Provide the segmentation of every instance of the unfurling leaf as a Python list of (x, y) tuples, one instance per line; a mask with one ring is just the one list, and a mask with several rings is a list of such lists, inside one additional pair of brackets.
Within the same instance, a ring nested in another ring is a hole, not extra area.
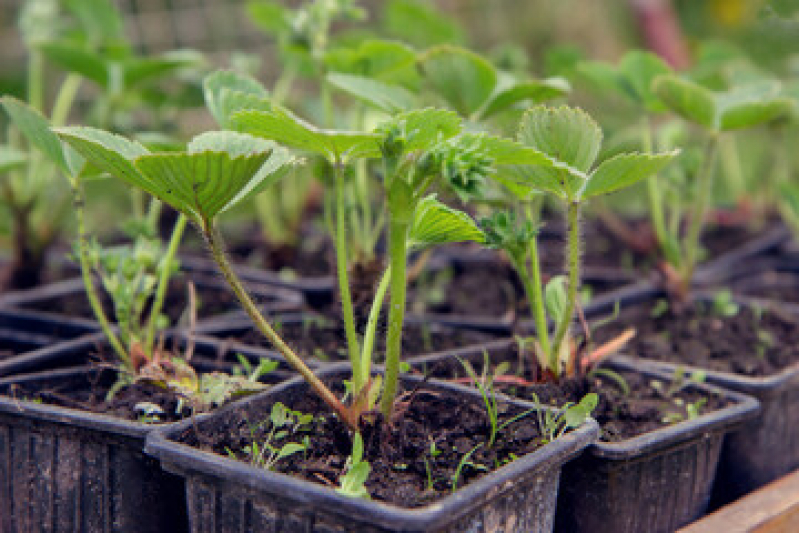
[(414, 214), (414, 218), (408, 238), (410, 247), (423, 247), (438, 244), (470, 241), (482, 243), (485, 239), (484, 233), (466, 213), (453, 209), (438, 201), (435, 195), (430, 195), (420, 201)]
[(542, 106), (535, 106), (526, 112), (520, 123), (518, 138), (520, 143), (544, 153), (554, 161), (582, 173), (587, 173), (595, 161), (602, 142), (602, 132), (596, 122), (586, 113), (578, 108), (563, 106), (553, 108)]
[(271, 105), (268, 99), (270, 93), (256, 80), (249, 76), (231, 71), (220, 70), (209, 75), (203, 81), (204, 96), (207, 108), (219, 125), (223, 128), (232, 128), (231, 117), (234, 113), (246, 109), (252, 109), (264, 111), (271, 111)]

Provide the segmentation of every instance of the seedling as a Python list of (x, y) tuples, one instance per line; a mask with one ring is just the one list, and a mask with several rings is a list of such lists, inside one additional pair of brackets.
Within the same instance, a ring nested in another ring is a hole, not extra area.
[(346, 472), (339, 478), (340, 486), (336, 491), (352, 498), (370, 499), (369, 493), (365, 486), (365, 484), (370, 472), (370, 466), (368, 462), (363, 460), (364, 443), (360, 433), (356, 433), (353, 437), (352, 449), (352, 453), (347, 461)]
[[(539, 366), (555, 378), (580, 372), (587, 365), (608, 354), (610, 349), (590, 354), (578, 364), (579, 355), (573, 348), (569, 332), (578, 304), (581, 276), (581, 256), (582, 242), (580, 217), (583, 206), (591, 199), (630, 186), (655, 174), (673, 159), (677, 152), (658, 154), (623, 153), (594, 166), (602, 141), (602, 133), (598, 125), (583, 111), (571, 107), (548, 108), (539, 106), (530, 109), (521, 120), (518, 136), (519, 142), (546, 155), (552, 164), (516, 168), (517, 172), (503, 179), (508, 189), (522, 204), (541, 192), (549, 194), (562, 201), (567, 214), (566, 275), (553, 278), (546, 287), (542, 287), (536, 237), (536, 217), (529, 208), (524, 211), (525, 217), (520, 223), (516, 214), (499, 212), (484, 222), (488, 245), (505, 251), (523, 283), (536, 327), (535, 357)], [(550, 341), (548, 318), (555, 324), (555, 331)]]
[[(252, 443), (244, 447), (242, 451), (250, 463), (254, 466), (268, 470), (273, 470), (278, 462), (297, 453), (306, 451), (309, 445), (308, 435), (303, 436), (302, 442), (291, 442), (286, 440), (294, 438), (309, 430), (308, 426), (313, 420), (313, 415), (290, 410), (282, 403), (276, 402), (272, 407), (268, 423), (270, 427), (269, 432), (260, 442), (254, 439)], [(227, 454), (233, 458), (238, 458), (236, 453), (228, 449)], [(255, 439), (254, 432), (251, 428), (251, 433)]]
[(534, 402), (540, 406), (536, 411), (539, 430), (543, 436), (542, 440), (546, 443), (551, 442), (561, 436), (567, 431), (582, 425), (596, 407), (598, 403), (598, 396), (594, 393), (587, 394), (576, 404), (569, 402), (564, 405), (559, 409), (555, 411), (544, 409), (537, 396), (533, 393)]

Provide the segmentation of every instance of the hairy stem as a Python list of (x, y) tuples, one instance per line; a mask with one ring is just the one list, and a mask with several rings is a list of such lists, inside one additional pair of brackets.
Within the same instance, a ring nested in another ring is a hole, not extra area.
[(169, 244), (165, 255), (162, 260), (161, 269), (155, 296), (148, 320), (147, 325), (145, 347), (147, 353), (151, 354), (154, 343), (156, 327), (164, 303), (172, 273), (172, 266), (185, 230), (187, 219), (185, 215), (181, 213), (178, 218), (173, 229)]
[(309, 385), (351, 430), (358, 431), (358, 420), (351, 410), (344, 406), (328, 387), (308, 368), (303, 361), (285, 342), (274, 330), (258, 309), (229, 263), (220, 238), (216, 229), (206, 222), (202, 226), (202, 231), (215, 261), (221, 270), (227, 282), (243, 307), (258, 329), (283, 356), (290, 365), (307, 381)]
[(704, 229), (706, 216), (712, 194), (714, 173), (718, 151), (718, 134), (713, 133), (708, 141), (702, 168), (697, 178), (697, 195), (685, 241), (685, 265), (681, 273), (682, 281), (686, 287), (690, 285), (699, 254), (699, 239)]
[(539, 257), (537, 243), (537, 239), (534, 238), (529, 242), (527, 254), (530, 262), (529, 268), (524, 260), (516, 269), (523, 268), (520, 272), (535, 324), (537, 338), (543, 352), (546, 354), (550, 354), (550, 344), (548, 326), (542, 287)]
[(570, 201), (568, 207), (568, 225), (567, 260), (568, 288), (566, 308), (557, 327), (550, 355), (550, 369), (556, 376), (560, 375), (558, 360), (562, 344), (566, 338), (571, 324), (577, 300), (581, 276), (581, 232), (580, 219), (581, 203), (577, 201)]
[(384, 390), (381, 400), (381, 410), (386, 419), (390, 419), (393, 409), (398, 383), (401, 354), (401, 345), (405, 310), (406, 288), (407, 235), (409, 224), (408, 220), (398, 220), (391, 218), (389, 225), (390, 293), (390, 303), (386, 349)]
[(130, 364), (130, 355), (120, 341), (108, 319), (99, 298), (92, 274), (85, 226), (85, 203), (81, 183), (75, 183), (73, 187), (73, 197), (77, 223), (79, 261), (86, 294), (93, 312), (104, 334), (114, 350), (125, 365)]
[(361, 374), (359, 342), (355, 325), (354, 312), (350, 289), (348, 271), (348, 253), (346, 214), (344, 191), (344, 177), (340, 162), (335, 162), (336, 223), (335, 241), (338, 281), (349, 357), (352, 369), (353, 392), (357, 395), (365, 384), (366, 377)]
[(370, 376), (371, 371), (371, 365), (374, 343), (378, 321), (389, 285), (391, 273), (390, 267), (385, 270), (377, 289), (370, 312), (364, 337), (361, 355), (361, 372), (364, 377)]

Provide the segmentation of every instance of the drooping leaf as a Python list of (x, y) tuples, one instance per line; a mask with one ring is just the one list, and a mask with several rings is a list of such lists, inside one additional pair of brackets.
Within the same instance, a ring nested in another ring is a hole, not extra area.
[(390, 114), (407, 110), (413, 106), (414, 97), (408, 90), (401, 86), (389, 84), (366, 77), (339, 73), (332, 73), (327, 76), (328, 81), (335, 87)]
[(716, 101), (712, 92), (699, 84), (684, 79), (673, 74), (659, 76), (653, 81), (652, 89), (654, 93), (670, 110), (684, 118), (710, 129), (717, 129), (717, 118)]
[(669, 153), (655, 154), (646, 154), (630, 153), (620, 154), (601, 163), (591, 175), (586, 183), (582, 193), (582, 198), (586, 199), (592, 197), (613, 192), (620, 189), (625, 188), (656, 174), (672, 160), (680, 151), (674, 151)]
[(151, 57), (132, 57), (122, 62), (124, 87), (128, 88), (180, 69), (202, 65), (204, 61), (202, 54), (192, 50), (177, 50)]
[(485, 241), (485, 235), (470, 216), (465, 213), (449, 207), (437, 200), (435, 195), (429, 195), (420, 201), (416, 209), (408, 238), (410, 247), (424, 247), (437, 244), (471, 241), (481, 243)]
[(324, 155), (330, 161), (360, 158), (375, 158), (380, 156), (378, 144), (379, 138), (377, 134), (319, 129), (282, 110), (269, 112), (250, 110), (245, 110), (232, 114), (232, 124), (237, 130), (280, 143), (292, 147)]
[(625, 54), (618, 66), (620, 77), (621, 86), (630, 97), (651, 112), (662, 112), (666, 108), (658, 97), (652, 91), (653, 80), (658, 76), (672, 73), (672, 69), (658, 56), (651, 52), (635, 50)]
[(520, 123), (518, 138), (519, 142), (542, 152), (554, 160), (580, 172), (587, 173), (596, 159), (602, 140), (602, 131), (590, 116), (578, 108), (563, 106), (552, 108), (541, 106), (535, 106), (526, 112)]
[(19, 168), (25, 165), (27, 161), (27, 157), (26, 153), (9, 146), (0, 146), (0, 173), (2, 173)]
[(537, 103), (563, 96), (569, 93), (570, 87), (568, 81), (562, 78), (551, 78), (543, 80), (529, 80), (522, 82), (514, 82), (496, 90), (480, 113), (482, 118), (486, 118), (504, 110), (517, 103), (528, 100)]
[(247, 109), (252, 109), (264, 111), (271, 111), (271, 106), (268, 100), (269, 93), (259, 82), (250, 76), (232, 71), (219, 70), (206, 77), (203, 81), (204, 96), (207, 108), (219, 125), (224, 128), (231, 128), (230, 118), (235, 112)]
[(497, 72), (489, 62), (480, 56), (468, 50), (448, 45), (444, 45), (429, 50), (420, 57), (420, 64), (426, 78), (439, 95), (450, 105), (463, 116), (469, 116), (478, 111), (493, 93), (497, 84)]
[(133, 159), (149, 153), (142, 145), (106, 131), (88, 127), (65, 127), (52, 130), (95, 167), (134, 186), (151, 193), (149, 181), (136, 168), (133, 163)]
[(109, 75), (106, 62), (101, 55), (80, 47), (62, 42), (50, 42), (40, 44), (36, 47), (47, 59), (67, 71), (76, 73), (96, 83), (103, 88), (107, 88), (109, 84)]
[(42, 152), (52, 162), (65, 172), (70, 173), (70, 169), (64, 156), (62, 145), (57, 136), (51, 131), (49, 121), (37, 111), (21, 101), (9, 96), (0, 98), (0, 102), (15, 125), (30, 143)]

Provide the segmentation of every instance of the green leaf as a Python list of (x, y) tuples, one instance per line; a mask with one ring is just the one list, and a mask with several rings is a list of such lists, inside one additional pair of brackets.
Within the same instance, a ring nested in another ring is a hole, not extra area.
[(150, 183), (138, 170), (133, 164), (133, 160), (149, 153), (142, 145), (106, 131), (88, 127), (65, 127), (52, 130), (95, 167), (132, 185), (143, 189), (149, 192)]
[(481, 108), (494, 91), (497, 84), (497, 73), (493, 66), (482, 57), (468, 50), (448, 45), (444, 45), (432, 49), (423, 54), (420, 59), (420, 64), (426, 78), (439, 95), (463, 116), (470, 116)]
[(127, 59), (122, 62), (124, 87), (129, 88), (180, 69), (202, 65), (204, 61), (203, 55), (193, 50), (176, 50), (152, 57), (136, 57)]
[(528, 100), (537, 103), (567, 95), (570, 91), (570, 86), (567, 80), (560, 78), (553, 78), (539, 81), (531, 80), (520, 82), (513, 82), (502, 88), (497, 89), (480, 113), (481, 118), (486, 118), (504, 110), (517, 103)]
[(451, 111), (433, 108), (426, 108), (398, 114), (388, 121), (380, 126), (378, 130), (385, 133), (392, 132), (404, 139), (404, 152), (411, 152), (417, 150), (426, 150), (430, 149), (440, 142), (460, 134), (462, 120), (457, 114)]
[(364, 445), (362, 435), (359, 433), (355, 433), (353, 436), (352, 449), (351, 460), (352, 464), (358, 464), (362, 462), (364, 449)]
[(717, 128), (716, 117), (716, 101), (713, 93), (709, 90), (696, 83), (683, 79), (676, 75), (671, 74), (659, 76), (653, 81), (652, 91), (670, 110), (682, 117), (712, 130)]
[(277, 460), (279, 460), (305, 450), (306, 448), (303, 444), (295, 443), (287, 443), (280, 449), (277, 456)]
[(574, 405), (565, 410), (563, 414), (563, 418), (566, 428), (576, 428), (582, 425), (590, 416), (592, 412), (596, 407), (598, 403), (598, 397), (596, 393), (587, 393), (576, 406)]
[(546, 284), (544, 292), (544, 300), (547, 313), (551, 320), (555, 323), (559, 323), (567, 307), (568, 298), (566, 289), (567, 281), (565, 276), (560, 275), (554, 277)]
[(251, 20), (261, 29), (267, 33), (273, 35), (278, 35), (290, 32), (291, 28), (289, 21), (288, 10), (276, 2), (261, 0), (247, 2), (247, 9)]
[(123, 28), (124, 26), (118, 10), (111, 0), (65, 0), (65, 5), (80, 21), (81, 26), (95, 42), (122, 42), (125, 38)]
[(57, 136), (51, 131), (49, 121), (36, 110), (21, 101), (9, 96), (0, 98), (0, 102), (15, 125), (30, 143), (38, 149), (52, 162), (65, 172), (71, 175), (70, 168), (67, 164), (62, 145)]
[(752, 83), (734, 88), (717, 96), (717, 105), (720, 115), (719, 122), (721, 130), (725, 131), (750, 127), (769, 122), (781, 116), (789, 114), (793, 109), (793, 104), (790, 99), (779, 96), (781, 88), (780, 84), (766, 81)]
[(416, 46), (424, 47), (444, 43), (464, 43), (464, 31), (447, 15), (434, 9), (434, 5), (427, 1), (419, 0), (392, 0), (386, 5), (384, 24), (387, 32), (391, 35)]
[(224, 128), (231, 128), (232, 126), (230, 118), (234, 113), (246, 109), (252, 109), (264, 111), (271, 111), (272, 107), (268, 99), (269, 93), (258, 81), (248, 75), (226, 70), (219, 70), (206, 77), (203, 81), (204, 96), (207, 108), (220, 126)]
[(551, 166), (551, 161), (547, 156), (536, 150), (513, 140), (494, 136), (482, 133), (475, 134), (471, 133), (464, 133), (455, 138), (465, 146), (474, 147), (485, 156), (492, 158), (497, 165), (538, 165)]
[(332, 73), (327, 76), (328, 82), (335, 87), (390, 114), (406, 110), (412, 107), (414, 102), (414, 96), (406, 89), (397, 85), (392, 85), (366, 77), (339, 73)]
[(672, 69), (656, 54), (644, 51), (634, 50), (624, 55), (618, 67), (621, 85), (625, 92), (634, 100), (651, 112), (661, 112), (665, 110), (664, 104), (652, 91), (653, 80), (658, 76), (672, 74)]
[(76, 73), (96, 83), (103, 88), (107, 88), (109, 84), (109, 76), (107, 64), (103, 57), (96, 53), (77, 46), (60, 42), (41, 43), (36, 47), (47, 59), (67, 71)]
[(485, 241), (485, 236), (483, 232), (476, 224), (470, 216), (465, 213), (449, 207), (437, 200), (435, 195), (429, 195), (420, 201), (416, 209), (408, 238), (410, 247), (424, 247), (437, 244), (471, 241), (481, 243)]
[[(513, 165), (507, 168), (505, 176), (508, 183), (504, 183), (512, 193), (518, 196), (523, 194), (528, 198), (531, 191), (535, 191), (552, 194), (564, 199), (568, 198), (581, 187), (584, 182), (582, 178), (572, 175), (568, 169), (544, 166)], [(516, 182), (515, 186), (508, 184), (512, 180)]]
[(325, 55), (325, 62), (329, 71), (362, 76), (394, 85), (401, 85), (407, 87), (411, 87), (417, 84), (419, 77), (416, 67), (416, 52), (403, 43), (387, 40), (371, 39), (362, 42), (357, 48), (345, 47), (332, 50)]
[(379, 138), (377, 134), (319, 129), (284, 111), (275, 110), (271, 112), (245, 110), (233, 114), (232, 123), (237, 130), (275, 141), (288, 146), (324, 155), (330, 161), (355, 159), (360, 157), (367, 158), (375, 158), (380, 157), (378, 142)]
[(25, 165), (27, 161), (27, 154), (15, 148), (8, 146), (0, 146), (0, 173), (2, 173), (19, 168)]
[(593, 172), (586, 183), (582, 192), (582, 198), (586, 199), (596, 196), (610, 193), (629, 186), (656, 174), (663, 168), (675, 157), (679, 154), (679, 150), (660, 154), (646, 154), (630, 153), (620, 154), (605, 161)]
[(587, 173), (596, 159), (602, 140), (602, 131), (590, 116), (579, 108), (563, 106), (552, 108), (541, 106), (535, 106), (526, 112), (521, 121), (518, 136), (519, 142), (544, 153), (555, 161), (580, 172)]

